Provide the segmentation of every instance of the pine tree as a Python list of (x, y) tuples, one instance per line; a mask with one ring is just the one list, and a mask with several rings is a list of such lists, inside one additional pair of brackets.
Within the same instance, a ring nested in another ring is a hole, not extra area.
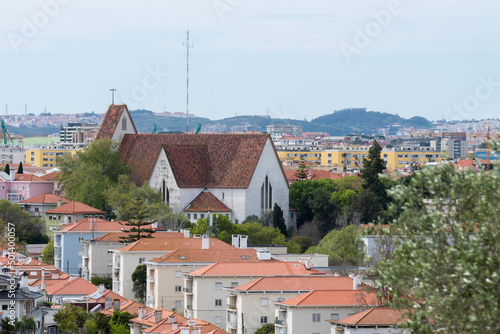
[(379, 174), (383, 173), (385, 167), (385, 163), (381, 156), (382, 148), (375, 139), (368, 152), (368, 157), (363, 159), (363, 169), (360, 175), (363, 180), (363, 188), (372, 191), (379, 199), (385, 208), (388, 201), (387, 199), (386, 190), (384, 185), (380, 179)]
[(9, 175), (10, 175), (10, 167), (8, 163), (7, 163), (5, 167), (4, 172)]
[(130, 243), (138, 240), (142, 238), (152, 238), (152, 234), (155, 233), (155, 230), (151, 228), (145, 228), (144, 225), (150, 225), (150, 222), (145, 220), (149, 215), (149, 210), (151, 209), (143, 199), (136, 195), (130, 204), (128, 215), (131, 219), (126, 223), (124, 225), (132, 227), (127, 231), (129, 232), (127, 237), (120, 237), (120, 242), (125, 243)]
[(23, 166), (21, 161), (19, 164), (19, 166), (17, 172), (17, 174), (23, 174)]
[(273, 227), (278, 228), (281, 232), (282, 234), (286, 236), (287, 231), (286, 229), (285, 220), (283, 216), (283, 212), (279, 205), (276, 202), (273, 209)]
[(301, 161), (298, 167), (298, 169), (295, 175), (299, 180), (306, 180), (308, 177), (305, 163), (303, 162), (305, 161)]

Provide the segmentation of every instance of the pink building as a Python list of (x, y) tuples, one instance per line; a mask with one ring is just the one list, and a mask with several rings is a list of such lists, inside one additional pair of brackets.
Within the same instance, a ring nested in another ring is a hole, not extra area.
[(18, 174), (14, 171), (10, 171), (10, 175), (0, 171), (0, 199), (8, 199), (11, 203), (15, 203), (44, 193), (53, 193), (54, 189), (54, 183), (43, 179), (32, 174)]

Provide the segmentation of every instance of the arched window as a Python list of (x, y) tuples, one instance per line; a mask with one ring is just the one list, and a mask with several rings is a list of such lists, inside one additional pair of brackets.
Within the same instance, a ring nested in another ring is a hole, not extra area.
[(261, 208), (263, 212), (267, 211), (272, 209), (272, 187), (269, 181), (268, 176), (266, 176), (261, 188)]
[(169, 205), (169, 191), (167, 186), (166, 183), (165, 179), (163, 179), (162, 186), (162, 192), (164, 203), (167, 203), (165, 204)]

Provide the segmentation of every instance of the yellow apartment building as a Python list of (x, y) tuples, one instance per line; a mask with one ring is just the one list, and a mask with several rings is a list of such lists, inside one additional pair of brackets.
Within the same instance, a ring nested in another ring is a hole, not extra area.
[(77, 148), (72, 146), (71, 149), (57, 148), (48, 148), (26, 149), (26, 162), (33, 166), (40, 167), (56, 167), (56, 159), (66, 154), (70, 154), (73, 156), (77, 153)]
[(317, 148), (313, 148), (310, 150), (287, 150), (277, 151), (278, 157), (281, 162), (285, 165), (297, 164), (301, 161), (305, 161), (314, 163), (318, 165), (322, 165), (322, 157), (323, 153), (319, 147)]

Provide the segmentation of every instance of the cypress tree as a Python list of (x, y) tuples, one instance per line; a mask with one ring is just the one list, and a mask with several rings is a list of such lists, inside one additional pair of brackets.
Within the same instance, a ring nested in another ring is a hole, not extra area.
[(21, 161), (19, 164), (19, 166), (17, 172), (19, 174), (23, 174), (23, 166)]
[(8, 163), (7, 163), (5, 167), (4, 172), (8, 174), (9, 176), (10, 172), (10, 167)]
[(286, 236), (287, 232), (285, 222), (285, 220), (283, 216), (283, 212), (279, 205), (276, 203), (274, 204), (273, 213), (273, 227), (278, 228), (281, 232), (283, 234)]

